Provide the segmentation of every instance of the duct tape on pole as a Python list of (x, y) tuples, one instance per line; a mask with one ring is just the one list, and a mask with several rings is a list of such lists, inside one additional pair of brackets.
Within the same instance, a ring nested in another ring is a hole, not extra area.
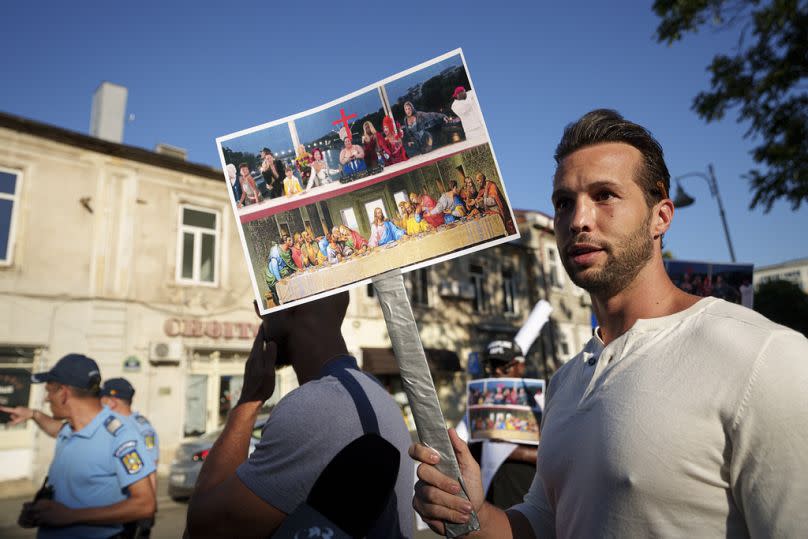
[[(452, 445), (448, 435), (440, 405), (430, 372), (401, 271), (398, 269), (373, 277), (372, 282), (381, 306), (395, 356), (399, 366), (403, 386), (409, 402), (420, 441), (438, 452), (440, 461), (437, 467), (442, 473), (458, 480), (463, 489), (460, 496), (468, 500), (465, 484), (461, 476)], [(477, 513), (473, 512), (468, 522), (464, 524), (445, 523), (447, 538), (458, 537), (480, 529)]]

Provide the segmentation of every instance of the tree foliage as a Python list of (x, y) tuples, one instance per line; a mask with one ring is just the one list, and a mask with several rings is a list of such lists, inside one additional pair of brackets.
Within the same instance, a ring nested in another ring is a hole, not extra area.
[(808, 297), (799, 286), (792, 282), (783, 280), (774, 280), (759, 285), (755, 291), (754, 304), (754, 309), (773, 321), (791, 328), (808, 337)]
[(711, 75), (711, 90), (700, 92), (693, 100), (692, 109), (708, 123), (723, 118), (729, 109), (737, 109), (737, 120), (751, 125), (744, 136), (760, 143), (752, 151), (753, 161), (762, 166), (750, 170), (747, 175), (753, 195), (750, 208), (761, 205), (767, 213), (777, 199), (786, 199), (796, 211), (804, 201), (808, 203), (808, 63), (808, 0), (655, 0), (653, 10), (661, 19), (656, 31), (657, 41), (669, 44), (680, 40), (687, 32), (696, 32), (703, 27), (740, 30), (739, 42), (734, 55), (717, 54), (708, 68)]

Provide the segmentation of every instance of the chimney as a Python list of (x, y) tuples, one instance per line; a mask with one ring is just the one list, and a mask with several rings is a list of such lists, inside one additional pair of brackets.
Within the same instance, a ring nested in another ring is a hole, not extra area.
[(182, 148), (163, 143), (158, 143), (155, 147), (155, 152), (162, 155), (170, 156), (177, 159), (185, 161), (187, 158), (187, 150)]
[(119, 143), (123, 143), (124, 120), (128, 90), (122, 86), (105, 81), (100, 84), (93, 96), (90, 127), (90, 135), (107, 141)]

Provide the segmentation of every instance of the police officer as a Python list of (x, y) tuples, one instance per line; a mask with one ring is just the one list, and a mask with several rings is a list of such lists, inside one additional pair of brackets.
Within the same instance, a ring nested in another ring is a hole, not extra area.
[(101, 388), (101, 403), (120, 415), (130, 418), (143, 439), (156, 468), (159, 460), (159, 439), (155, 430), (146, 417), (131, 408), (135, 390), (129, 381), (124, 378), (112, 378), (105, 381)]
[[(159, 440), (156, 432), (146, 417), (137, 412), (132, 410), (132, 403), (135, 392), (134, 388), (129, 381), (124, 378), (112, 378), (105, 380), (101, 388), (101, 403), (120, 415), (129, 418), (133, 426), (140, 434), (156, 468), (159, 460)], [(150, 531), (154, 523), (154, 518), (140, 521), (131, 525), (137, 528), (139, 537), (150, 537)], [(156, 481), (156, 471), (149, 476), (153, 491), (157, 492)]]
[(50, 371), (32, 375), (32, 383), (45, 383), (46, 400), (50, 405), (54, 420), (66, 421), (56, 435), (56, 446), (47, 481), (52, 493), (52, 498), (24, 504), (19, 523), (25, 527), (39, 527), (37, 538), (123, 538), (123, 523), (153, 517), (156, 505), (155, 494), (148, 478), (155, 468), (144, 442), (129, 421), (101, 404), (99, 397), (101, 376), (95, 361), (83, 355), (70, 354), (60, 359)]

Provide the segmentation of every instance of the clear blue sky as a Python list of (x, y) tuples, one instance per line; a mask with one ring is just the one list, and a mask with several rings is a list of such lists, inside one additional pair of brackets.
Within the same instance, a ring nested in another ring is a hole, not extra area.
[[(30, 0), (5, 4), (0, 47), (3, 82), (0, 86), (0, 110), (82, 132), (88, 131), (92, 93), (103, 79), (129, 88), (128, 112), (136, 116), (125, 128), (125, 143), (150, 148), (160, 141), (189, 149), (189, 160), (217, 166), (216, 137), (315, 107), (453, 49), (462, 46), (513, 206), (551, 213), (550, 196), (554, 149), (564, 125), (593, 108), (609, 107), (650, 128), (662, 143), (673, 176), (715, 165), (738, 260), (763, 265), (808, 256), (808, 207), (793, 213), (787, 204), (777, 203), (769, 214), (747, 208), (752, 196), (742, 175), (751, 165), (751, 141), (743, 139), (744, 128), (731, 115), (721, 123), (706, 125), (689, 109), (693, 95), (710, 85), (706, 68), (715, 52), (730, 52), (736, 41), (735, 33), (702, 32), (668, 48), (652, 39), (657, 20), (649, 6), (635, 0), (499, 3), (412, 1), (403, 3), (317, 2), (75, 2)], [(682, 183), (697, 204), (678, 211), (666, 244), (678, 259), (729, 261), (717, 208), (704, 181), (693, 177)]]

